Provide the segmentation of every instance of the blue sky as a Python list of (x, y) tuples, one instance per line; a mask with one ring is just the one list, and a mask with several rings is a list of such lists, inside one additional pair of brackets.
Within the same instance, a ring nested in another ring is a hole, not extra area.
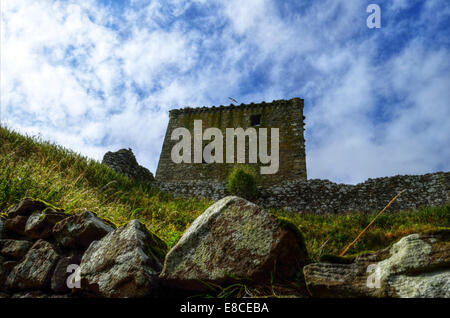
[[(450, 4), (447, 0), (338, 1), (205, 0), (131, 1), (47, 1), (3, 0), (1, 6), (1, 122), (21, 132), (51, 140), (100, 161), (106, 151), (131, 146), (139, 162), (155, 172), (168, 120), (168, 110), (188, 106), (228, 105), (230, 96), (243, 103), (300, 97), (305, 99), (307, 168), (309, 178), (329, 179), (336, 182), (357, 183), (369, 178), (402, 174), (419, 174), (450, 169)], [(381, 7), (381, 29), (368, 29), (366, 8), (372, 2)]]

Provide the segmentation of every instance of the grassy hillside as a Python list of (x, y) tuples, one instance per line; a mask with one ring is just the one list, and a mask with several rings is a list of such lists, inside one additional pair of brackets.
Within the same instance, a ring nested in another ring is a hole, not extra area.
[[(69, 213), (75, 213), (81, 209), (87, 209), (98, 214), (99, 217), (106, 218), (118, 225), (122, 224), (133, 218), (138, 219), (171, 246), (175, 244), (189, 224), (213, 202), (205, 199), (187, 199), (175, 198), (170, 194), (162, 192), (155, 188), (132, 181), (101, 164), (60, 146), (34, 138), (23, 136), (5, 127), (0, 127), (0, 211), (4, 211), (24, 197), (39, 198), (64, 209)], [(320, 254), (336, 253), (353, 240), (360, 231), (368, 224), (375, 214), (354, 213), (345, 215), (319, 215), (291, 213), (283, 211), (272, 211), (273, 213), (289, 218), (305, 235), (307, 247), (313, 259), (317, 260)], [(443, 227), (450, 227), (450, 205), (446, 206), (399, 212), (392, 214), (387, 211), (348, 253), (354, 253), (365, 250), (373, 250), (384, 247), (406, 234)]]

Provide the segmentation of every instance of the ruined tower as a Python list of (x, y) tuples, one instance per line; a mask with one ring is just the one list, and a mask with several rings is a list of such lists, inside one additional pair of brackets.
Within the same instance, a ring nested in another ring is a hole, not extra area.
[[(223, 135), (223, 141), (224, 155), (226, 145), (225, 141), (226, 128), (236, 128), (240, 127), (245, 130), (250, 127), (254, 127), (257, 131), (261, 128), (266, 128), (269, 132), (267, 149), (270, 153), (270, 128), (279, 128), (279, 168), (277, 173), (260, 175), (263, 185), (273, 185), (285, 180), (300, 179), (307, 179), (306, 171), (303, 109), (305, 100), (298, 98), (293, 98), (289, 100), (275, 100), (270, 103), (262, 102), (258, 104), (253, 103), (249, 104), (192, 108), (176, 109), (170, 111), (170, 118), (164, 141), (156, 174), (156, 179), (160, 181), (205, 180), (225, 181), (235, 164), (227, 163), (207, 163), (203, 161), (199, 163), (176, 163), (172, 161), (171, 152), (178, 140), (171, 140), (172, 133), (176, 128), (183, 127), (189, 130), (194, 137), (194, 120), (202, 120), (202, 130), (214, 127), (220, 129)], [(246, 162), (248, 162), (249, 154), (248, 136), (246, 139)], [(255, 166), (265, 166), (258, 160)], [(205, 140), (201, 149), (211, 141)], [(194, 156), (193, 144), (190, 155)]]

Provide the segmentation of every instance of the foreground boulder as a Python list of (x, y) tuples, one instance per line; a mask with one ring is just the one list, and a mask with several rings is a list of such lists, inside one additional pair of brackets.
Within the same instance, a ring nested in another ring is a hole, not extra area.
[(223, 285), (233, 281), (232, 277), (245, 278), (262, 283), (270, 282), (272, 273), (277, 280), (292, 279), (301, 272), (301, 268), (307, 261), (307, 254), (302, 236), (292, 224), (272, 216), (256, 205), (239, 197), (231, 196), (219, 200), (194, 221), (179, 241), (169, 252), (166, 257), (163, 271), (160, 277), (167, 285), (190, 290), (208, 290), (207, 283)]
[(104, 297), (142, 297), (151, 296), (158, 285), (158, 275), (162, 268), (163, 259), (167, 248), (166, 244), (156, 236), (148, 232), (140, 222), (133, 220), (126, 225), (115, 230), (107, 235), (99, 241), (92, 243), (83, 256), (80, 264), (81, 286), (83, 292), (89, 295)]
[(7, 289), (14, 290), (44, 290), (50, 287), (50, 283), (51, 273), (59, 257), (53, 246), (49, 243), (43, 240), (38, 240), (31, 248), (26, 255), (21, 263), (15, 266), (9, 274), (5, 284)]
[(450, 298), (450, 245), (448, 231), (431, 234), (413, 234), (405, 237), (390, 247), (374, 253), (357, 256), (354, 261), (344, 265), (345, 259), (336, 258), (334, 261), (342, 264), (329, 262), (311, 264), (304, 267), (304, 274), (307, 287), (313, 297), (399, 297), (403, 298), (412, 297), (445, 297)]
[(94, 241), (103, 238), (105, 235), (114, 230), (113, 225), (104, 220), (99, 218), (93, 213), (85, 210), (83, 213), (66, 218), (55, 225), (53, 229), (53, 235), (59, 244), (65, 247), (72, 248), (79, 248), (86, 249)]

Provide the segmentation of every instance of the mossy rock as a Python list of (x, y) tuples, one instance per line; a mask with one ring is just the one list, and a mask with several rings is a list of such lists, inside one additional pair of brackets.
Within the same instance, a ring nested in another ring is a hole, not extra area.
[(60, 213), (64, 213), (63, 209), (55, 207), (55, 206), (43, 200), (29, 197), (25, 197), (25, 198), (21, 200), (18, 204), (14, 205), (8, 209), (6, 213), (8, 218), (10, 218), (21, 215), (22, 216), (28, 216), (35, 212), (40, 212), (51, 211)]
[(107, 217), (99, 217), (97, 213), (93, 212), (90, 213), (92, 213), (98, 218), (105, 222), (105, 223), (109, 225), (115, 229), (119, 227), (112, 221)]
[(420, 232), (419, 234), (423, 235), (427, 235), (438, 236), (444, 241), (450, 241), (450, 227), (440, 227), (436, 228)]
[(164, 259), (168, 251), (168, 247), (166, 243), (160, 238), (155, 234), (151, 232), (146, 228), (145, 224), (141, 223), (142, 227), (142, 229), (148, 236), (151, 243), (146, 246), (147, 250), (144, 252), (148, 253), (150, 252), (152, 253), (156, 256), (161, 259)]
[(325, 254), (320, 257), (320, 262), (332, 263), (337, 264), (348, 264), (353, 263), (356, 259), (357, 257), (369, 254), (374, 253), (374, 251), (366, 250), (367, 251), (362, 251), (358, 253), (354, 254), (350, 254), (342, 256), (333, 254)]
[(64, 212), (64, 210), (63, 208), (59, 208), (52, 204), (44, 200), (30, 197), (26, 197), (22, 199), (25, 200), (27, 200), (25, 199), (36, 201), (34, 202), (39, 202), (46, 206), (45, 209), (42, 210), (42, 212), (50, 211), (59, 212)]
[[(306, 252), (307, 251), (305, 238), (303, 234), (293, 222), (292, 222), (287, 218), (278, 216), (272, 213), (269, 213), (281, 227), (292, 232), (293, 232), (297, 239), (298, 245), (299, 243), (300, 248)], [(308, 256), (308, 260), (309, 262), (309, 258)]]
[(296, 280), (308, 258), (303, 236), (297, 228), (287, 219), (274, 217), (258, 206), (244, 199), (230, 195), (216, 202), (194, 221), (177, 244), (168, 253), (163, 271), (159, 277), (169, 286), (194, 291), (204, 291), (209, 284), (224, 286), (235, 284), (239, 280), (269, 284), (274, 281), (281, 282)]

